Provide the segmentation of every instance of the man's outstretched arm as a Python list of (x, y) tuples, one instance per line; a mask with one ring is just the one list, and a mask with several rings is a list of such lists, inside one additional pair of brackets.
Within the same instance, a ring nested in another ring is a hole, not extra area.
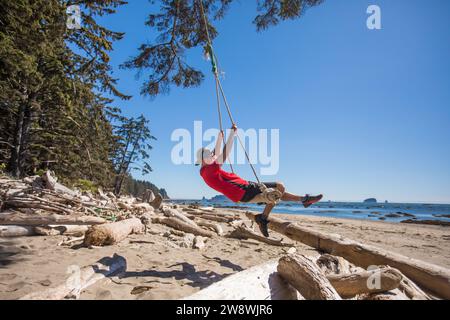
[(234, 141), (234, 138), (237, 133), (237, 129), (236, 125), (233, 125), (231, 134), (229, 136), (225, 146), (224, 147), (223, 152), (218, 156), (218, 160), (222, 165), (226, 161), (228, 157), (231, 152)]
[(216, 145), (215, 144), (214, 154), (217, 156), (219, 156), (221, 152), (221, 149), (224, 137), (224, 132), (222, 131), (220, 131), (218, 135)]

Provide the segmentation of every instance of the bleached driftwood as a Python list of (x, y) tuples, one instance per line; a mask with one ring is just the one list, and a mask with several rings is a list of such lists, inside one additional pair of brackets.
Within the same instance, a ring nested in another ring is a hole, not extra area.
[(117, 222), (96, 226), (91, 227), (86, 233), (84, 241), (84, 246), (98, 246), (111, 245), (119, 242), (125, 239), (128, 235), (133, 234), (142, 233), (145, 228), (139, 219), (133, 218)]
[(77, 192), (74, 191), (57, 182), (56, 176), (55, 178), (50, 171), (45, 171), (47, 172), (42, 175), (42, 180), (44, 181), (46, 188), (57, 192), (64, 193), (68, 194), (72, 196), (76, 196)]
[(195, 249), (203, 250), (205, 247), (205, 238), (201, 236), (197, 236), (194, 238), (193, 247)]
[(152, 223), (164, 224), (173, 228), (187, 233), (191, 233), (195, 235), (198, 235), (206, 237), (214, 237), (215, 234), (213, 232), (203, 229), (198, 226), (194, 226), (183, 221), (179, 219), (173, 217), (167, 218), (169, 217), (152, 217)]
[(49, 215), (30, 215), (22, 214), (14, 212), (4, 212), (0, 214), (0, 225), (15, 225), (30, 226), (53, 225), (96, 225), (105, 223), (107, 221), (104, 219), (99, 217), (87, 216), (77, 216), (71, 215), (69, 216), (53, 214)]
[[(358, 266), (365, 268), (374, 265), (388, 265), (399, 270), (410, 279), (422, 287), (432, 292), (439, 297), (450, 299), (450, 270), (446, 268), (414, 259), (369, 245), (364, 244), (349, 240), (337, 235), (329, 234), (304, 228), (288, 221), (273, 217), (269, 217), (269, 228), (275, 231), (285, 235), (294, 240), (301, 242), (324, 252), (343, 257)], [(254, 221), (256, 213), (246, 212), (248, 218)]]
[(421, 289), (412, 281), (404, 275), (402, 273), (402, 280), (399, 286), (399, 290), (405, 294), (406, 296), (412, 300), (432, 300), (432, 298), (426, 293)]
[(277, 269), (280, 275), (290, 284), (299, 291), (302, 296), (309, 300), (341, 300), (341, 298), (329, 281), (325, 275), (313, 260), (303, 255), (297, 255), (292, 254), (281, 257)]
[(38, 292), (31, 293), (21, 298), (21, 300), (61, 300), (65, 298), (78, 298), (83, 290), (97, 282), (107, 277), (117, 273), (124, 272), (126, 269), (126, 259), (121, 256), (115, 254), (113, 257), (105, 257), (94, 264), (80, 269), (75, 267), (70, 269), (71, 275), (64, 283), (57, 287)]
[(76, 242), (83, 241), (84, 239), (84, 234), (83, 236), (77, 237), (69, 237), (63, 240), (58, 243), (58, 246), (66, 246), (71, 245), (71, 244)]
[(151, 189), (146, 189), (143, 194), (142, 197), (142, 201), (145, 203), (150, 203), (154, 201), (156, 197)]
[(199, 226), (208, 228), (214, 230), (219, 236), (223, 236), (225, 234), (221, 225), (216, 223), (211, 223), (207, 221), (205, 221), (201, 219), (195, 219), (194, 222)]
[(270, 245), (277, 246), (289, 246), (289, 244), (283, 243), (283, 239), (281, 239), (267, 238), (255, 232), (248, 227), (244, 224), (240, 224), (242, 225), (235, 227), (235, 231), (234, 229), (228, 236), (229, 237), (239, 239), (253, 239)]
[(345, 260), (345, 259), (341, 257), (337, 257), (329, 254), (322, 254), (316, 261), (316, 263), (326, 275), (331, 274), (347, 274), (351, 273), (351, 268), (349, 262)]
[(363, 294), (358, 297), (358, 300), (375, 300), (379, 301), (390, 300), (409, 300), (409, 298), (402, 292), (398, 289), (395, 289), (388, 292), (381, 293), (375, 294)]
[(328, 275), (327, 278), (342, 298), (350, 298), (360, 294), (374, 294), (386, 292), (398, 288), (402, 279), (402, 275), (396, 270), (388, 267), (384, 267), (370, 271), (365, 271), (349, 274), (340, 274)]
[(163, 212), (166, 217), (172, 217), (180, 220), (188, 224), (192, 225), (194, 227), (198, 227), (198, 225), (192, 220), (187, 217), (187, 216), (175, 209), (173, 209), (166, 207), (163, 206), (162, 209)]
[(122, 201), (118, 201), (120, 202), (117, 202), (118, 207), (124, 210), (131, 211), (133, 210), (133, 206), (132, 205)]
[(18, 226), (14, 225), (2, 226), (0, 224), (0, 237), (15, 237), (28, 236), (32, 236), (36, 235), (36, 233), (33, 226)]
[(163, 197), (158, 193), (155, 197), (155, 199), (151, 202), (150, 203), (151, 206), (156, 210), (158, 210), (161, 206), (163, 201)]
[(226, 223), (232, 222), (235, 219), (232, 217), (228, 217), (212, 215), (208, 214), (194, 215), (187, 213), (184, 214), (190, 219), (193, 220), (198, 217), (203, 218), (201, 219), (213, 221), (215, 222)]
[(192, 295), (181, 300), (294, 300), (303, 299), (294, 288), (293, 288), (277, 274), (277, 261), (270, 261), (270, 262), (256, 266), (241, 272), (231, 275)]
[(48, 226), (38, 226), (34, 228), (36, 234), (46, 236), (62, 235), (73, 236), (80, 236), (85, 234), (89, 228), (89, 226), (83, 225), (67, 225), (55, 226), (50, 225)]

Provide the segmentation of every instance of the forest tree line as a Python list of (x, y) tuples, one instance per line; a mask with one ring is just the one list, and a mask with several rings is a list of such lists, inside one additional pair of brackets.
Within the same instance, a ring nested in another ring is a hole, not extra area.
[[(112, 13), (127, 2), (119, 0), (85, 0), (75, 2), (83, 7), (82, 28), (71, 30), (66, 27), (68, 1), (54, 0), (0, 0), (0, 156), (1, 170), (17, 178), (37, 174), (46, 170), (52, 170), (64, 182), (73, 186), (90, 184), (113, 190), (118, 194), (122, 191), (133, 192), (139, 188), (133, 186), (130, 170), (137, 169), (146, 174), (152, 171), (148, 161), (151, 140), (155, 139), (150, 133), (148, 120), (143, 117), (127, 118), (121, 114), (117, 101), (126, 100), (132, 98), (119, 91), (116, 85), (117, 80), (112, 77), (109, 54), (113, 48), (113, 44), (125, 35), (121, 32), (110, 30), (97, 23), (97, 18)], [(144, 186), (136, 181), (134, 184)]]

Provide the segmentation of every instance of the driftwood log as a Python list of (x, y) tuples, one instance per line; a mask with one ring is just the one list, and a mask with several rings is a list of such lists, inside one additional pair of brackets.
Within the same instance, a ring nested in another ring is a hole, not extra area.
[(0, 237), (15, 237), (28, 236), (32, 236), (36, 235), (36, 233), (33, 226), (21, 226), (10, 225), (6, 226), (0, 226)]
[(283, 239), (281, 239), (267, 238), (257, 233), (248, 227), (244, 224), (235, 227), (235, 229), (227, 236), (231, 238), (242, 239), (252, 239), (274, 246), (289, 246), (289, 244), (283, 243)]
[[(346, 239), (338, 235), (328, 234), (308, 229), (297, 225), (288, 221), (273, 217), (269, 217), (269, 227), (270, 229), (285, 235), (294, 240), (301, 242), (324, 252), (338, 256), (342, 256), (350, 262), (358, 266), (365, 268), (375, 265), (388, 265), (401, 271), (401, 272), (420, 286), (430, 291), (439, 297), (446, 299), (450, 299), (450, 270), (446, 268), (414, 259), (369, 245), (360, 243)], [(247, 212), (245, 216), (254, 221), (256, 213)]]
[(80, 269), (75, 267), (68, 270), (73, 274), (64, 282), (64, 283), (57, 287), (48, 289), (40, 292), (31, 293), (21, 298), (21, 300), (61, 300), (65, 298), (78, 298), (81, 292), (98, 281), (117, 273), (124, 272), (127, 266), (126, 259), (119, 255), (115, 255), (112, 257), (105, 257), (94, 264)]
[(398, 288), (402, 280), (402, 275), (397, 270), (386, 267), (384, 268), (377, 269), (370, 271), (364, 271), (350, 274), (328, 275), (327, 278), (342, 298), (350, 298), (364, 293), (372, 294), (383, 293)]
[(278, 275), (277, 270), (278, 261), (270, 261), (270, 262), (245, 270), (229, 276), (194, 294), (182, 299), (185, 300), (293, 300), (304, 299), (298, 295), (297, 291)]
[(152, 223), (154, 223), (163, 224), (178, 230), (188, 233), (192, 233), (192, 234), (211, 238), (215, 236), (215, 233), (212, 232), (208, 230), (203, 229), (198, 226), (194, 226), (183, 221), (179, 219), (173, 217), (167, 218), (169, 217), (152, 217)]
[(84, 241), (84, 246), (102, 246), (115, 244), (125, 239), (128, 235), (133, 234), (142, 233), (145, 228), (140, 219), (134, 218), (117, 222), (95, 226), (91, 227), (86, 233)]
[(93, 225), (102, 224), (106, 222), (104, 218), (89, 216), (75, 216), (71, 215), (69, 216), (53, 214), (47, 215), (39, 215), (35, 214), (31, 215), (22, 214), (14, 212), (4, 212), (0, 214), (0, 225), (15, 225), (30, 226), (53, 225)]
[(62, 193), (68, 194), (72, 196), (76, 196), (77, 194), (76, 192), (72, 190), (57, 182), (57, 180), (52, 174), (49, 170), (46, 173), (42, 175), (42, 180), (44, 181), (46, 188), (57, 192)]
[(39, 235), (48, 236), (60, 235), (73, 236), (79, 236), (83, 235), (88, 231), (89, 227), (90, 226), (82, 225), (63, 225), (59, 226), (42, 226), (34, 227), (34, 231)]
[(223, 236), (224, 235), (224, 231), (221, 225), (216, 223), (211, 223), (207, 221), (205, 221), (201, 219), (195, 219), (194, 222), (199, 226), (208, 228), (216, 232), (219, 236)]
[(294, 255), (290, 254), (280, 258), (277, 269), (280, 275), (291, 285), (298, 290), (303, 297), (308, 300), (342, 300), (338, 293), (321, 270), (313, 260), (303, 255)]
[(426, 293), (421, 289), (412, 281), (404, 275), (402, 273), (402, 280), (399, 286), (399, 290), (405, 294), (406, 296), (412, 300), (432, 300), (432, 298)]
[(165, 216), (167, 217), (171, 217), (176, 218), (184, 222), (193, 226), (194, 227), (198, 227), (198, 226), (194, 221), (190, 219), (184, 214), (175, 209), (173, 209), (166, 207), (163, 206), (162, 210)]

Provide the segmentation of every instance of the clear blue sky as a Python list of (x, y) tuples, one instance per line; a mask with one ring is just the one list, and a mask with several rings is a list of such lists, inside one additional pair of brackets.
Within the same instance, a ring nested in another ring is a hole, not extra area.
[[(256, 12), (256, 0), (236, 1), (225, 19), (218, 24), (220, 35), (214, 44), (226, 74), (224, 84), (239, 126), (243, 128), (280, 128), (280, 170), (277, 176), (267, 176), (262, 179), (283, 181), (289, 190), (299, 193), (323, 193), (327, 200), (359, 201), (369, 197), (396, 202), (450, 202), (450, 1), (446, 0), (345, 0), (326, 0), (324, 4), (309, 10), (302, 19), (285, 23), (258, 34), (252, 22)], [(138, 94), (143, 80), (136, 80), (134, 70), (120, 70), (118, 66), (136, 53), (140, 43), (154, 40), (154, 35), (144, 24), (147, 14), (155, 9), (145, 0), (132, 0), (115, 15), (103, 19), (104, 23), (115, 30), (126, 32), (125, 39), (115, 44), (112, 61), (120, 89), (135, 97), (130, 101), (119, 103), (126, 115), (144, 115), (150, 119), (152, 132), (158, 139), (151, 154), (154, 173), (144, 178), (168, 190), (170, 196), (176, 198), (198, 198), (217, 194), (204, 185), (195, 166), (173, 166), (170, 156), (174, 143), (170, 139), (173, 130), (179, 128), (192, 129), (194, 120), (202, 120), (206, 127), (217, 127), (213, 81), (208, 64), (197, 49), (188, 54), (189, 61), (207, 73), (206, 80), (200, 88), (186, 90), (174, 88), (169, 95), (150, 100)], [(371, 4), (380, 5), (382, 12), (382, 30), (371, 31), (366, 28), (366, 9)], [(247, 165), (236, 169), (245, 179), (252, 177)]]

